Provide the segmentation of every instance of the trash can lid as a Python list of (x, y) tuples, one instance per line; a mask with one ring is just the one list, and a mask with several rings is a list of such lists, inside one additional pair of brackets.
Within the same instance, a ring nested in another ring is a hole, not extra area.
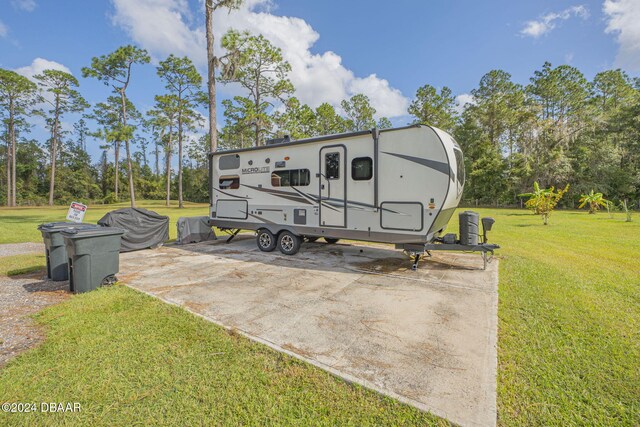
[(125, 230), (119, 228), (96, 226), (88, 228), (79, 228), (71, 227), (61, 230), (63, 237), (74, 238), (94, 237), (114, 235), (121, 235), (125, 234)]
[(96, 228), (100, 226), (93, 224), (82, 223), (64, 222), (52, 222), (50, 223), (46, 223), (38, 225), (38, 230), (53, 231), (61, 231), (68, 228), (78, 229), (91, 228)]

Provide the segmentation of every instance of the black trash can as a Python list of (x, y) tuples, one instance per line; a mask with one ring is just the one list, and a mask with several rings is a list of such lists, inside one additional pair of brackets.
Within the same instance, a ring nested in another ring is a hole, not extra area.
[(38, 228), (42, 235), (45, 246), (45, 250), (47, 273), (48, 278), (55, 281), (63, 281), (68, 279), (67, 255), (63, 239), (60, 233), (64, 230), (69, 228), (74, 229), (88, 229), (99, 227), (93, 224), (83, 224), (68, 222), (53, 222), (51, 223), (41, 224)]
[(97, 288), (103, 284), (115, 282), (115, 275), (119, 270), (119, 254), (121, 238), (125, 231), (121, 229), (109, 227), (98, 227), (91, 229), (69, 229), (61, 232), (68, 257), (68, 271), (70, 290), (75, 293), (87, 292)]

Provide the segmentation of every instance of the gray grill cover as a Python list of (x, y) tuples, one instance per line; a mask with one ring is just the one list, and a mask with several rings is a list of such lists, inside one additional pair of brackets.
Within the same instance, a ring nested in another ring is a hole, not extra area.
[(201, 217), (179, 217), (177, 224), (177, 243), (180, 244), (196, 243), (198, 242), (216, 239), (215, 233), (212, 230), (208, 217), (203, 216)]
[(121, 240), (121, 252), (126, 252), (160, 246), (169, 239), (169, 217), (160, 215), (155, 212), (140, 208), (125, 208), (109, 212), (98, 221), (99, 225), (110, 227), (117, 227), (126, 230)]

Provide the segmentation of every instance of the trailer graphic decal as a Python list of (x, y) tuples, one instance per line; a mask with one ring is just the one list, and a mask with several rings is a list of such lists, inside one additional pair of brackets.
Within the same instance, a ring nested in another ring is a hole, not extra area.
[(273, 221), (268, 220), (260, 216), (253, 214), (249, 213), (248, 215), (254, 218), (258, 219), (263, 222), (269, 224), (278, 224)]
[(236, 198), (243, 199), (251, 199), (250, 197), (240, 196), (228, 193), (223, 191), (219, 189), (214, 187), (214, 191), (215, 190), (225, 195)]
[(313, 204), (304, 198), (293, 193), (279, 190), (272, 190), (244, 184), (241, 185), (251, 189), (284, 198), (285, 199), (300, 203), (309, 204)]
[[(323, 206), (334, 211), (339, 211), (335, 208), (341, 208), (345, 206), (343, 199), (327, 198), (321, 198), (301, 191), (296, 188), (290, 187), (301, 196), (297, 196), (295, 193), (279, 190), (274, 190), (243, 184), (240, 185), (255, 190), (296, 202), (307, 204), (317, 204), (322, 203)], [(346, 203), (348, 209), (359, 209), (364, 210), (368, 208), (372, 210), (376, 210), (375, 205), (347, 200)], [(397, 214), (397, 212), (388, 208), (379, 207), (381, 210)]]
[(455, 177), (455, 175), (448, 164), (443, 162), (428, 159), (406, 155), (397, 153), (383, 152), (382, 153), (390, 155), (397, 157), (417, 163), (430, 168), (447, 175), (450, 177)]

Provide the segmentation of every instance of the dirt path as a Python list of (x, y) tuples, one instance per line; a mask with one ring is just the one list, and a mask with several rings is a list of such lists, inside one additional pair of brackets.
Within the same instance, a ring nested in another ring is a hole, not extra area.
[(69, 297), (68, 288), (68, 282), (55, 282), (47, 280), (42, 280), (42, 273), (32, 275), (16, 276), (12, 277), (0, 276), (0, 368), (4, 366), (8, 361), (22, 352), (34, 346), (43, 339), (43, 335), (36, 323), (31, 319), (30, 315), (36, 313), (45, 307), (62, 301)]
[(23, 254), (32, 253), (37, 253), (44, 252), (44, 245), (41, 243), (26, 242), (26, 243), (0, 244), (0, 257), (19, 255)]

